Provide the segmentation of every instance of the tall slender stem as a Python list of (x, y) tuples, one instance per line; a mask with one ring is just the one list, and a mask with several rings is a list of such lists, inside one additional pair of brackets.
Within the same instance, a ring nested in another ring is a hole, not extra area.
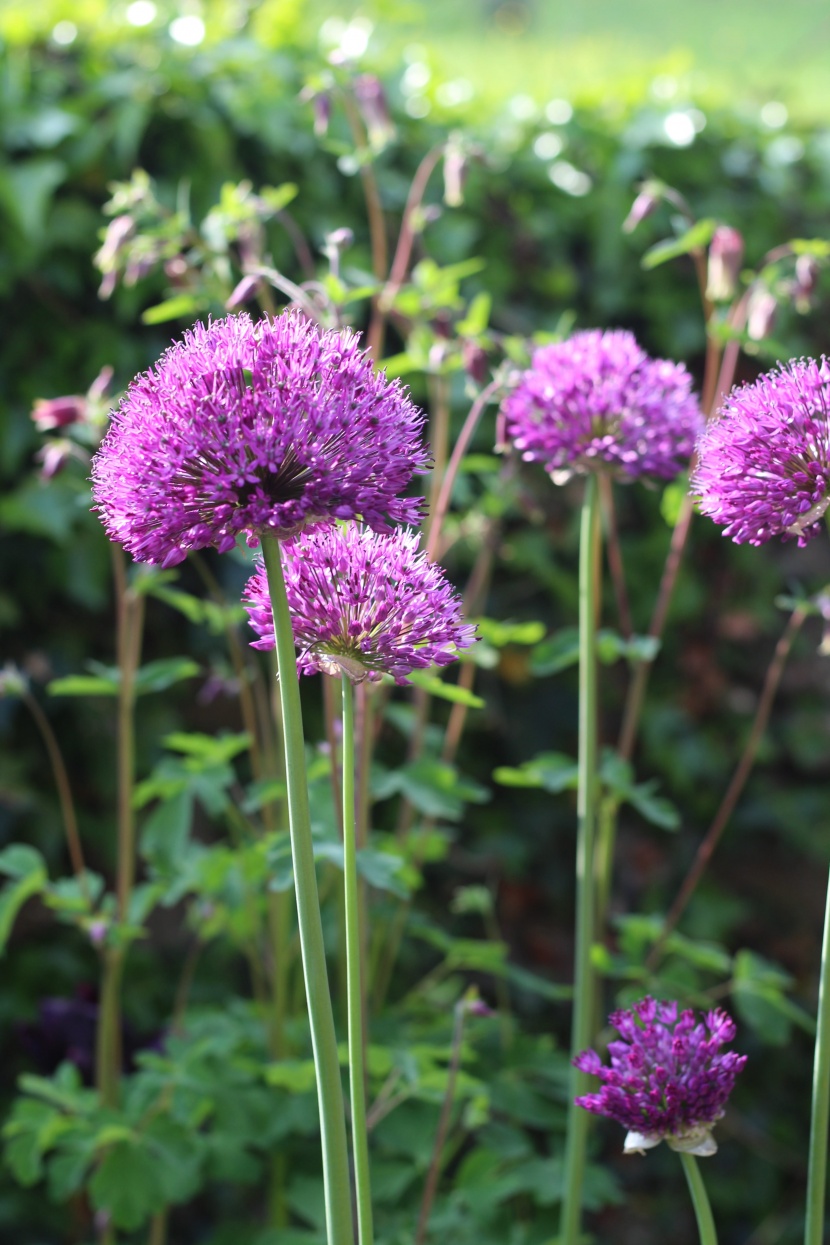
[(424, 1245), (427, 1235), (429, 1220), (441, 1172), (441, 1162), (445, 1143), (450, 1123), (461, 1056), (464, 1025), (467, 1009), (467, 999), (461, 999), (456, 1005), (448, 1077), (431, 1159), (424, 1190), (415, 1237), (415, 1245)]
[(343, 1096), (331, 999), (329, 987), (311, 833), (301, 707), (294, 643), (278, 540), (265, 535), (262, 544), (273, 613), (283, 724), (289, 818), (301, 953), (316, 1074), (321, 1131), (327, 1235), (328, 1245), (353, 1245), (352, 1212)]
[(87, 888), (85, 876), (85, 865), (80, 837), (68, 775), (61, 750), (54, 732), (46, 716), (35, 698), (25, 687), (20, 693), (21, 699), (31, 714), (37, 726), (49, 756), (58, 793), (71, 864), (80, 886), (83, 896), (87, 897)]
[(680, 1157), (693, 1203), (698, 1229), (700, 1245), (717, 1245), (717, 1235), (713, 1216), (703, 1180), (695, 1157), (690, 1154), (680, 1152)]
[[(594, 851), (597, 793), (597, 672), (596, 641), (599, 607), (598, 567), (600, 554), (598, 488), (596, 475), (587, 476), (581, 519), (579, 566), (579, 625), (580, 647), (579, 680), (578, 817), (576, 872), (577, 899), (572, 1056), (586, 1049), (591, 1045), (595, 988), (591, 954), (594, 935)], [(560, 1241), (562, 1245), (576, 1245), (579, 1240), (589, 1115), (574, 1104), (574, 1098), (587, 1091), (588, 1076), (574, 1068), (572, 1076), (565, 1154), (565, 1176)]]
[(828, 1141), (828, 1123), (830, 1119), (830, 879), (828, 881), (819, 990), (812, 1098), (811, 1125), (808, 1158), (808, 1180), (806, 1204), (805, 1245), (822, 1245), (824, 1237)]
[(346, 949), (347, 958), (348, 1038), (352, 1127), (352, 1139), (359, 1245), (372, 1245), (373, 1233), (365, 1091), (363, 1022), (364, 1011), (361, 966), (362, 946), (357, 868), (355, 797), (355, 737), (353, 689), (349, 677), (344, 673), (342, 677), (343, 733), (342, 739), (343, 771), (342, 779), (343, 807)]
[(753, 767), (758, 748), (768, 723), (775, 696), (793, 643), (807, 616), (807, 612), (799, 607), (793, 611), (777, 644), (765, 680), (750, 733), (738, 764), (709, 829), (698, 847), (694, 861), (666, 918), (657, 940), (650, 951), (646, 964), (649, 969), (655, 968), (665, 941), (677, 925), (706, 869), (728, 823)]
[[(133, 806), (135, 759), (134, 713), (135, 701), (135, 677), (140, 659), (143, 624), (144, 597), (133, 592), (128, 585), (125, 554), (120, 547), (113, 545), (113, 562), (117, 617), (117, 658), (120, 675), (117, 717), (117, 845), (116, 888), (118, 919), (122, 925), (128, 922), (135, 871), (135, 820)], [(122, 1062), (121, 1037), (121, 988), (126, 950), (124, 943), (117, 942), (105, 948), (103, 956), (103, 971), (96, 1038), (96, 1085), (104, 1106), (117, 1106)]]

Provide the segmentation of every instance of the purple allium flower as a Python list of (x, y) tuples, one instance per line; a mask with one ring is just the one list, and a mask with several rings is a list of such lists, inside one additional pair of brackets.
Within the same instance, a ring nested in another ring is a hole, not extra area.
[[(445, 578), (443, 570), (418, 549), (418, 534), (399, 530), (384, 536), (352, 524), (343, 527), (304, 532), (283, 545), (285, 580), (300, 673), (310, 674), (320, 671), (333, 675), (347, 674), (356, 682), (378, 679), (387, 672), (401, 685), (413, 670), (455, 661), (458, 649), (469, 647), (474, 641), (475, 626), (462, 623), (460, 599)], [(248, 582), (242, 598), (259, 639), (252, 644), (257, 649), (275, 648), (272, 612), (265, 570), (260, 568)]]
[(228, 552), (241, 532), (254, 547), (263, 532), (284, 538), (311, 524), (359, 517), (372, 527), (387, 531), (391, 522), (414, 522), (420, 517), (421, 501), (399, 497), (414, 475), (427, 469), (428, 452), (421, 440), (423, 417), (398, 383), (377, 372), (353, 333), (322, 330), (295, 311), (254, 323), (246, 313), (195, 326), (164, 354), (155, 367), (133, 380), (92, 463), (93, 495), (110, 538), (123, 544), (137, 560), (170, 566), (182, 561), (190, 551), (212, 546)]
[(724, 534), (737, 543), (762, 544), (776, 536), (796, 536), (801, 547), (820, 531), (820, 521), (830, 503), (830, 364), (823, 357), (820, 362), (808, 359), (791, 363), (729, 393), (718, 418), (707, 426), (698, 443), (698, 464), (691, 481), (692, 492), (699, 497), (701, 511), (724, 527)]
[(540, 461), (558, 484), (574, 473), (607, 470), (625, 480), (649, 475), (670, 480), (682, 470), (691, 454), (702, 419), (696, 398), (691, 394), (691, 377), (681, 364), (649, 358), (629, 332), (591, 330), (578, 333), (566, 341), (541, 347), (533, 354), (532, 365), (504, 403), (508, 434), (527, 461)]
[(685, 1010), (678, 1016), (677, 1002), (658, 1002), (648, 996), (628, 1011), (616, 1011), (608, 1019), (623, 1039), (609, 1043), (610, 1067), (604, 1066), (595, 1051), (585, 1051), (572, 1061), (580, 1071), (599, 1077), (603, 1085), (599, 1092), (578, 1097), (575, 1102), (587, 1110), (615, 1120), (628, 1130), (624, 1145), (624, 1153), (643, 1152), (664, 1140), (673, 1149), (706, 1156), (718, 1149), (710, 1131), (721, 1116), (737, 1076), (747, 1059), (733, 1052), (719, 1054), (720, 1048), (735, 1038), (735, 1024), (725, 1012), (716, 1008), (697, 1023), (693, 1011)]

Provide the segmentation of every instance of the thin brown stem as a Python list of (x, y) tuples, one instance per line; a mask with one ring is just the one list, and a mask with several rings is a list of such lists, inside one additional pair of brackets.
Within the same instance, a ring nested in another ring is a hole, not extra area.
[(38, 728), (49, 757), (58, 794), (69, 854), (73, 870), (85, 899), (89, 898), (85, 877), (85, 865), (76, 815), (67, 771), (57, 739), (46, 716), (35, 698), (28, 689), (24, 688), (20, 693), (21, 699), (31, 714)]
[(777, 644), (767, 672), (751, 729), (738, 764), (711, 825), (699, 846), (693, 863), (667, 916), (657, 941), (652, 948), (646, 966), (649, 970), (654, 968), (666, 939), (676, 927), (707, 867), (727, 825), (752, 769), (760, 742), (767, 727), (772, 707), (790, 651), (808, 613), (799, 607), (793, 611)]
[[(359, 161), (359, 170), (368, 220), (373, 274), (380, 283), (386, 281), (389, 263), (386, 224), (378, 186), (371, 160), (371, 152), (358, 108), (350, 91), (345, 89), (342, 94), (344, 109)], [(377, 364), (382, 355), (385, 324), (385, 314), (380, 309), (380, 296), (376, 295), (372, 301), (372, 314), (366, 341), (367, 351)]]
[(415, 1245), (424, 1245), (427, 1234), (429, 1219), (437, 1190), (442, 1167), (441, 1161), (450, 1122), (458, 1073), (460, 1065), (464, 1022), (467, 1007), (463, 998), (456, 1006), (447, 1084), (441, 1110), (430, 1164), (424, 1189), (415, 1238)]
[(434, 559), (437, 555), (443, 523), (449, 508), (453, 488), (460, 465), (483, 412), (490, 400), (501, 387), (503, 382), (499, 379), (490, 382), (478, 395), (472, 404), (453, 450), (442, 480), (431, 521), (426, 549), (430, 558)]
[(147, 1243), (147, 1245), (165, 1245), (167, 1238), (168, 1211), (165, 1209), (155, 1214), (151, 1219)]
[(612, 479), (607, 475), (599, 474), (600, 503), (602, 512), (607, 558), (616, 604), (618, 621), (621, 634), (627, 639), (632, 635), (633, 630), (621, 548), (614, 504)]

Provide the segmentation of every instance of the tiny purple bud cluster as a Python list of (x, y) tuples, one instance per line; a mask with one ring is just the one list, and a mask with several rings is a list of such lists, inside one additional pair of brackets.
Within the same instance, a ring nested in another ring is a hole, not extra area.
[[(300, 673), (310, 674), (320, 671), (337, 676), (344, 672), (354, 681), (377, 680), (386, 672), (401, 685), (412, 671), (435, 665), (444, 665), (456, 659), (457, 651), (473, 644), (475, 626), (462, 623), (460, 599), (445, 579), (443, 570), (418, 549), (418, 534), (401, 530), (385, 535), (351, 525), (305, 532), (283, 544), (284, 574)], [(271, 650), (275, 647), (273, 618), (265, 571), (261, 567), (249, 581), (242, 598), (259, 639), (252, 647)]]
[(583, 1072), (600, 1077), (602, 1090), (575, 1099), (578, 1106), (616, 1121), (628, 1130), (625, 1152), (642, 1152), (665, 1139), (671, 1148), (701, 1155), (713, 1154), (717, 1148), (710, 1131), (721, 1115), (747, 1057), (731, 1052), (720, 1054), (720, 1048), (735, 1038), (735, 1024), (725, 1012), (716, 1008), (698, 1022), (690, 1009), (679, 1014), (677, 1002), (659, 1002), (647, 996), (628, 1011), (617, 1011), (608, 1018), (622, 1040), (609, 1043), (610, 1067), (603, 1065), (597, 1052), (587, 1051), (574, 1058), (574, 1065)]
[(540, 461), (558, 484), (573, 474), (605, 470), (626, 480), (648, 475), (671, 480), (686, 466), (703, 420), (697, 402), (691, 391), (691, 377), (681, 364), (649, 358), (628, 331), (581, 331), (566, 341), (541, 347), (534, 354), (531, 366), (504, 404), (507, 431), (526, 461)]
[(823, 357), (819, 362), (809, 359), (793, 362), (729, 393), (717, 420), (708, 425), (698, 444), (698, 464), (691, 481), (692, 492), (699, 498), (701, 511), (724, 528), (723, 534), (735, 542), (759, 545), (775, 537), (797, 537), (801, 547), (820, 531), (820, 521), (830, 503), (830, 364)]
[(138, 560), (170, 566), (183, 561), (190, 551), (212, 546), (226, 553), (241, 533), (253, 547), (263, 532), (283, 539), (311, 524), (357, 518), (382, 531), (395, 522), (415, 522), (420, 518), (421, 501), (400, 497), (414, 474), (426, 471), (429, 455), (421, 439), (423, 418), (398, 382), (379, 374), (351, 331), (324, 331), (295, 311), (254, 323), (246, 313), (195, 326), (165, 353), (155, 367), (133, 380), (92, 463), (94, 503), (112, 540), (120, 542)]

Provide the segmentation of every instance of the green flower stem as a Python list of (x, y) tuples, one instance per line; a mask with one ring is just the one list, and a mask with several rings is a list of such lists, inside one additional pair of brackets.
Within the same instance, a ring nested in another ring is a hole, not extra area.
[(287, 793), (300, 944), (317, 1084), (320, 1119), (328, 1245), (354, 1245), (344, 1105), (333, 1014), (327, 972), (310, 822), (301, 707), (294, 643), (278, 540), (265, 536), (262, 543), (274, 621), (285, 753)]
[(353, 1153), (359, 1245), (372, 1245), (373, 1233), (364, 1073), (363, 996), (361, 973), (362, 945), (357, 864), (355, 800), (355, 739), (353, 691), (349, 677), (344, 673), (342, 677), (342, 699), (343, 725), (342, 744), (343, 770), (342, 774), (346, 949), (347, 959), (348, 1033)]
[[(574, 1056), (592, 1045), (595, 984), (591, 953), (594, 936), (594, 850), (597, 793), (597, 672), (596, 639), (599, 598), (599, 527), (598, 484), (595, 474), (587, 476), (581, 519), (579, 568), (579, 632), (580, 636), (579, 695), (578, 818), (576, 871), (576, 935), (572, 1037), (571, 1051)], [(564, 1182), (560, 1245), (577, 1245), (580, 1232), (589, 1114), (573, 1102), (574, 1098), (588, 1091), (589, 1076), (573, 1069), (566, 1139)]]
[(828, 887), (823, 938), (814, 1065), (811, 1123), (809, 1149), (805, 1233), (805, 1245), (823, 1245), (824, 1233), (828, 1138), (828, 1122), (830, 1118), (830, 879)]
[[(117, 657), (120, 675), (117, 718), (117, 850), (116, 887), (118, 920), (122, 926), (128, 923), (135, 872), (135, 817), (133, 807), (133, 793), (135, 774), (135, 677), (140, 661), (144, 613), (144, 598), (128, 586), (125, 554), (119, 546), (113, 546), (113, 561), (117, 616)], [(117, 1107), (122, 1063), (121, 1030), (121, 986), (127, 947), (121, 942), (106, 947), (103, 954), (103, 970), (96, 1040), (96, 1084), (102, 1103), (109, 1107)]]
[(717, 1245), (717, 1235), (713, 1216), (703, 1180), (695, 1157), (690, 1154), (680, 1152), (680, 1158), (684, 1171), (693, 1203), (698, 1229), (700, 1245)]

